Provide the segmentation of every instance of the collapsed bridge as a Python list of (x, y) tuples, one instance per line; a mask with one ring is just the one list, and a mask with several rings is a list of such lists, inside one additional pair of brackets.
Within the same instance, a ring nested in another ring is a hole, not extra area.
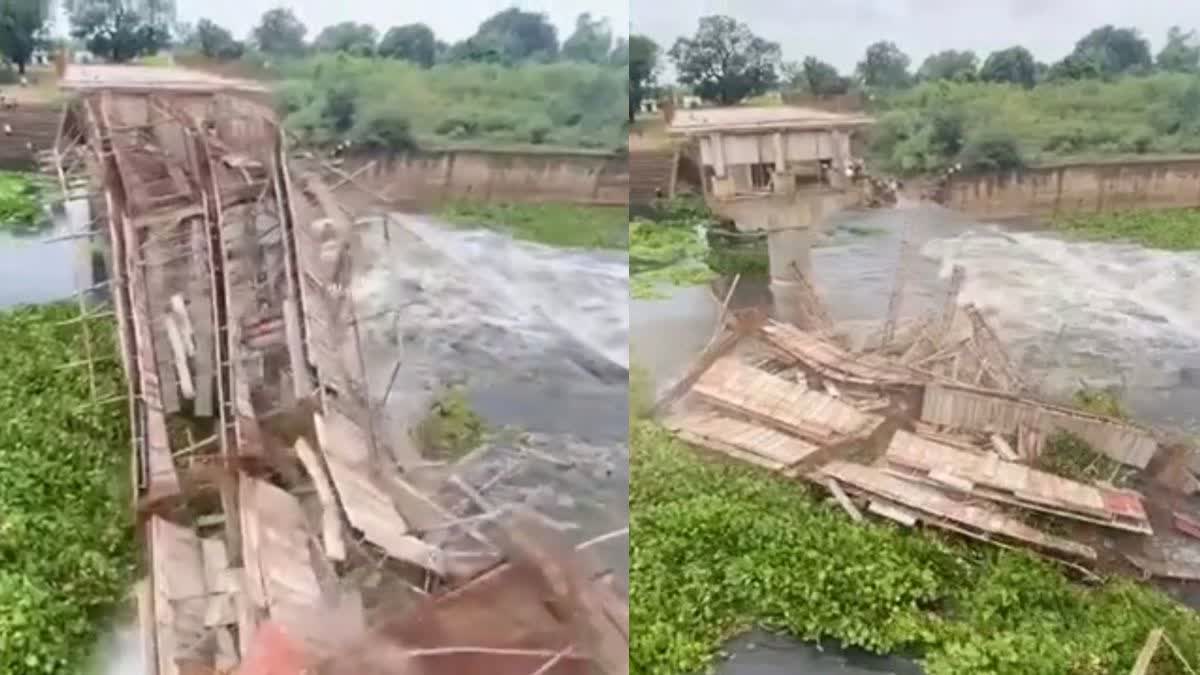
[[(479, 580), (513, 562), (484, 527), (501, 513), (459, 514), (413, 477), (423, 466), (418, 454), (377, 434), (378, 407), (369, 399), (350, 283), (356, 241), (353, 217), (316, 173), (291, 178), (286, 137), (270, 107), (268, 90), (256, 84), (171, 68), (71, 66), (60, 84), (68, 93), (54, 149), (39, 157), (44, 169), (58, 179), (65, 202), (87, 206), (87, 226), (78, 234), (102, 253), (111, 312), (79, 300), (85, 333), (102, 329), (95, 320), (115, 315), (132, 430), (132, 476), (146, 547), (148, 577), (139, 584), (138, 601), (147, 673), (225, 672), (251, 655), (260, 628), (283, 634), (313, 663), (376, 624), (385, 600), (359, 582), (368, 573), (385, 576), (435, 614), (465, 594), (495, 592)], [(579, 644), (569, 622), (544, 610), (532, 581), (500, 611), (511, 613), (515, 602), (541, 607), (539, 631), (519, 625), (495, 631), (479, 649), (498, 651), (489, 668), (566, 674), (603, 657), (589, 651), (597, 643), (624, 657), (626, 611), (600, 574), (576, 593), (602, 600), (576, 603), (594, 609), (590, 644)], [(463, 662), (429, 657), (418, 672), (454, 672)], [(336, 636), (310, 624), (313, 616), (336, 617)], [(467, 489), (468, 504), (487, 511), (487, 501)], [(97, 357), (89, 342), (84, 366)]]

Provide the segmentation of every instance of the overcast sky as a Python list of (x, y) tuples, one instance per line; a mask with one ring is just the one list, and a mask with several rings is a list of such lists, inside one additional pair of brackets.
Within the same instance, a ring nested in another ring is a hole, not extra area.
[(811, 54), (830, 62), (844, 72), (851, 70), (871, 43), (883, 39), (894, 41), (912, 60), (915, 69), (928, 54), (945, 49), (973, 49), (984, 58), (988, 52), (1017, 44), (1027, 46), (1039, 60), (1051, 62), (1068, 54), (1076, 40), (1092, 28), (1108, 23), (1139, 28), (1157, 54), (1171, 25), (1200, 28), (1200, 2), (1179, 0), (809, 0), (801, 2), (780, 0), (632, 0), (632, 32), (649, 35), (666, 51), (678, 36), (693, 34), (700, 16), (726, 14), (748, 24), (756, 34), (781, 44), (786, 60), (799, 60)]
[(482, 20), (499, 11), (514, 6), (529, 11), (545, 12), (558, 29), (560, 40), (571, 34), (578, 13), (587, 12), (610, 19), (617, 34), (626, 34), (629, 23), (629, 0), (454, 0), (449, 2), (405, 0), (178, 0), (179, 19), (193, 23), (200, 18), (208, 18), (230, 29), (239, 38), (245, 38), (264, 12), (277, 6), (289, 6), (308, 27), (310, 39), (325, 26), (349, 20), (374, 24), (383, 33), (388, 27), (417, 22), (427, 23), (439, 38), (448, 42), (458, 41), (471, 35)]

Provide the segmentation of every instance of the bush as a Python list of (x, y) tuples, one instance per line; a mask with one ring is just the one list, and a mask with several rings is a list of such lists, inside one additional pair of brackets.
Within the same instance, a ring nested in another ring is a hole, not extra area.
[(971, 137), (963, 148), (959, 160), (967, 171), (1001, 171), (1021, 168), (1024, 164), (1016, 138), (1005, 130), (987, 130), (978, 132)]
[(517, 66), (471, 63), (442, 64), (426, 69), (407, 62), (390, 59), (324, 54), (277, 64), (283, 79), (277, 86), (278, 105), (288, 126), (311, 143), (323, 144), (351, 140), (386, 144), (390, 147), (475, 145), (482, 146), (546, 145), (578, 148), (619, 149), (627, 142), (625, 123), (626, 73), (619, 67), (577, 63), (525, 64)]
[(873, 162), (892, 172), (911, 174), (936, 171), (958, 161), (979, 163), (981, 168), (997, 165), (1013, 166), (1018, 158), (1024, 163), (1093, 159), (1106, 156), (1200, 151), (1200, 83), (1191, 74), (1161, 73), (1147, 76), (1126, 76), (1107, 81), (1060, 80), (1044, 82), (1030, 89), (1003, 83), (979, 83), (931, 82), (878, 99), (874, 105), (878, 121), (871, 134), (870, 151)]

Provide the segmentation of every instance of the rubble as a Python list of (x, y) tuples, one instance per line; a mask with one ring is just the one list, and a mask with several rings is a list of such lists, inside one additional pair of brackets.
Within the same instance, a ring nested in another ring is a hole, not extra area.
[[(49, 167), (58, 177), (64, 200), (88, 201), (96, 228), (76, 234), (105, 243), (113, 312), (88, 312), (81, 299), (81, 321), (116, 314), (121, 359), (127, 376), (135, 505), (145, 529), (147, 576), (138, 586), (138, 612), (149, 674), (229, 672), (240, 664), (243, 675), (296, 674), (365, 635), (392, 632), (390, 644), (439, 654), (480, 637), (473, 659), (431, 657), (381, 671), (392, 673), (578, 673), (594, 666), (611, 675), (624, 675), (613, 654), (627, 652), (627, 607), (596, 574), (574, 571), (576, 552), (535, 547), (523, 530), (508, 531), (506, 546), (497, 543), (513, 505), (478, 514), (442, 500), (441, 486), (414, 482), (422, 460), (404, 441), (381, 436), (377, 404), (369, 398), (350, 279), (358, 247), (354, 215), (340, 203), (318, 167), (292, 181), (288, 158), (294, 154), (259, 86), (177, 69), (71, 65), (60, 83), (69, 93)], [(509, 648), (528, 652), (522, 659), (505, 656)], [(381, 610), (399, 596), (402, 607)], [(485, 624), (494, 634), (477, 636)]]
[[(734, 319), (720, 339), (721, 353), (706, 353), (689, 372), (686, 386), (677, 386), (665, 406), (664, 425), (685, 441), (793, 478), (808, 480), (826, 489), (854, 521), (872, 513), (909, 527), (921, 524), (1000, 545), (1022, 547), (1062, 563), (1092, 579), (1091, 568), (1120, 558), (1092, 547), (1107, 535), (1125, 537), (1119, 551), (1148, 574), (1173, 578), (1200, 578), (1200, 567), (1181, 559), (1134, 555), (1160, 538), (1141, 492), (1059, 476), (1034, 467), (1046, 451), (1046, 440), (1057, 432), (1070, 432), (1110, 459), (1137, 470), (1145, 469), (1160, 451), (1155, 432), (1125, 421), (1083, 412), (1038, 399), (979, 309), (957, 303), (966, 270), (955, 268), (942, 312), (905, 324), (896, 315), (899, 300), (893, 297), (883, 334), (856, 350), (847, 348), (827, 330), (812, 332), (771, 320)], [(1200, 537), (1200, 523), (1176, 513), (1176, 527)], [(1050, 518), (1073, 528), (1052, 534), (1036, 524)], [(805, 314), (829, 315), (810, 297)], [(1176, 468), (1195, 455), (1180, 455)]]

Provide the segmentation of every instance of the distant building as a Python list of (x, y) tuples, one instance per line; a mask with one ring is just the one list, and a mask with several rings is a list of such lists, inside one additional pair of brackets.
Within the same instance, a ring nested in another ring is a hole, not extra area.
[(644, 113), (655, 114), (659, 112), (659, 102), (655, 99), (642, 99), (640, 107), (640, 111)]
[(851, 155), (852, 136), (858, 131), (872, 124), (873, 120), (867, 116), (840, 114), (791, 106), (770, 106), (766, 107), (732, 107), (697, 109), (682, 109), (675, 112), (668, 128), (672, 136), (697, 142), (706, 193), (717, 199), (727, 199), (742, 195), (792, 194), (803, 185), (822, 185), (839, 189), (847, 188), (861, 166)]

